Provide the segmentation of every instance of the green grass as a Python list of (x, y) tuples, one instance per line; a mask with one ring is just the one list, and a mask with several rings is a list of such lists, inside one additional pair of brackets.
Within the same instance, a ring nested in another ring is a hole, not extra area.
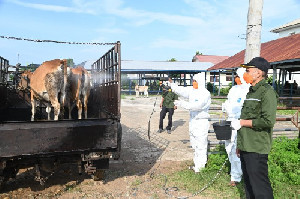
[[(269, 175), (274, 193), (274, 198), (297, 198), (300, 194), (300, 155), (299, 150), (297, 147), (298, 143), (298, 139), (289, 139), (285, 137), (281, 137), (274, 139), (274, 142), (271, 153), (269, 155)], [(219, 170), (227, 157), (227, 154), (211, 154), (208, 158), (208, 162), (206, 168), (196, 175), (193, 171), (187, 169), (189, 165), (193, 165), (191, 161), (185, 162), (184, 169), (170, 174), (166, 177), (168, 178), (166, 187), (177, 187), (181, 191), (187, 192), (191, 194), (195, 193), (200, 190), (211, 181)], [(245, 198), (244, 186), (242, 182), (235, 187), (228, 186), (230, 179), (229, 171), (230, 169), (230, 164), (228, 161), (220, 174), (216, 179), (214, 183), (201, 193), (199, 195), (203, 197), (222, 198)], [(220, 146), (215, 150), (224, 151), (224, 146)]]
[(222, 115), (218, 112), (211, 112), (208, 114), (215, 115)]
[(293, 115), (298, 111), (296, 110), (277, 110), (276, 113), (278, 115)]
[(224, 102), (228, 99), (211, 99), (214, 100), (222, 102)]

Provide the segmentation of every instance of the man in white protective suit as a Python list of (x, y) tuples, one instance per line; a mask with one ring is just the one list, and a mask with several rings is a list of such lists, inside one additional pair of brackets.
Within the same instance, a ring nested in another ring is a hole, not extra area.
[[(246, 83), (242, 75), (246, 72), (245, 68), (238, 68), (236, 72), (238, 77), (235, 78), (236, 85), (231, 88), (228, 94), (227, 99), (222, 105), (222, 111), (227, 113), (228, 117), (227, 121), (232, 121), (236, 119), (239, 119), (241, 114), (241, 110), (245, 99), (251, 85)], [(240, 182), (242, 177), (242, 172), (240, 158), (237, 156), (236, 151), (237, 139), (236, 141), (237, 135), (237, 130), (232, 130), (231, 140), (225, 140), (225, 146), (228, 157), (231, 164), (231, 169), (230, 173), (231, 177), (230, 186), (236, 186), (236, 184)]]
[(181, 100), (175, 101), (175, 106), (180, 106), (190, 111), (189, 131), (190, 137), (190, 143), (194, 151), (194, 159), (193, 157), (194, 164), (193, 171), (198, 172), (205, 167), (207, 161), (207, 157), (208, 131), (210, 125), (208, 119), (210, 116), (208, 112), (211, 101), (211, 96), (209, 91), (205, 87), (205, 77), (199, 73), (193, 76), (193, 86), (185, 87), (179, 86), (175, 83), (169, 77), (169, 80), (172, 91), (181, 96), (188, 99), (188, 101)]

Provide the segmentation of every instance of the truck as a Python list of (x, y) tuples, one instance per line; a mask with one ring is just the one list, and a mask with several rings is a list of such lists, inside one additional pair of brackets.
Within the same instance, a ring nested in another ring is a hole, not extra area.
[[(121, 117), (120, 110), (121, 99), (120, 95), (121, 61), (121, 42), (116, 42), (114, 46), (96, 61), (91, 66), (90, 73), (92, 78), (90, 94), (88, 104), (88, 118), (79, 120), (77, 119), (67, 119), (61, 118), (57, 121), (49, 120), (44, 120), (30, 121), (31, 113), (31, 108), (29, 96), (29, 92), (25, 90), (18, 90), (17, 86), (18, 74), (17, 70), (12, 75), (9, 71), (9, 62), (5, 58), (1, 57), (0, 68), (0, 175), (0, 185), (4, 183), (11, 178), (15, 178), (20, 169), (30, 168), (34, 168), (35, 172), (35, 179), (43, 185), (49, 176), (62, 164), (78, 164), (78, 173), (86, 172), (95, 180), (102, 180), (104, 170), (109, 169), (109, 161), (112, 159), (116, 160), (120, 157), (121, 149), (122, 129), (120, 121)], [(45, 107), (41, 104), (39, 109), (42, 115)], [(8, 80), (13, 78), (13, 82)]]

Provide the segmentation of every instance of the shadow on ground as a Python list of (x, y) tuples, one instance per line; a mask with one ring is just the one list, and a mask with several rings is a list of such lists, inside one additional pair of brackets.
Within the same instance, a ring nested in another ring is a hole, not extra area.
[[(144, 175), (151, 170), (154, 164), (158, 161), (165, 149), (169, 145), (169, 141), (154, 134), (149, 141), (147, 131), (144, 129), (131, 129), (124, 125), (122, 125), (122, 143), (121, 156), (119, 160), (114, 160), (110, 161), (110, 168), (105, 171), (105, 178), (102, 183), (106, 183), (125, 176), (139, 176)], [(40, 183), (34, 180), (35, 174), (34, 168), (29, 168), (18, 173), (16, 179), (11, 179), (2, 185), (1, 194), (19, 189), (30, 188), (31, 191), (42, 191), (53, 186), (58, 185), (68, 188), (68, 184), (72, 183), (76, 185), (81, 183), (86, 179), (91, 179), (91, 176), (84, 173), (81, 175), (78, 174), (78, 169), (77, 165), (71, 164), (66, 164), (59, 166), (57, 171), (51, 175), (49, 175), (47, 180), (44, 185), (40, 185)]]

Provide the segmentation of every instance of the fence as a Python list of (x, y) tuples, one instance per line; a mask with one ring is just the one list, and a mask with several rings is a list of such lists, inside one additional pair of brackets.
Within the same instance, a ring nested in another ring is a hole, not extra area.
[[(274, 127), (273, 132), (286, 132), (299, 131), (298, 137), (300, 138), (300, 132), (299, 117), (300, 107), (298, 106), (286, 105), (288, 106), (281, 106), (277, 107), (277, 110), (297, 110), (297, 112), (291, 117), (276, 117), (276, 123), (278, 122), (291, 121), (291, 123), (296, 127), (294, 128), (275, 128)], [(224, 144), (225, 142), (224, 140), (216, 141), (210, 141), (209, 139), (208, 146), (208, 151), (215, 146), (220, 144)], [(282, 100), (300, 100), (300, 97), (279, 97), (279, 101)], [(226, 120), (224, 118), (220, 119), (214, 118), (210, 118), (209, 121), (222, 121)], [(219, 111), (223, 109), (220, 107), (212, 107), (208, 110), (214, 110)], [(226, 97), (216, 96), (211, 98), (215, 99), (226, 99)], [(209, 133), (215, 133), (214, 130), (209, 130), (208, 134)], [(211, 153), (221, 153), (217, 151), (215, 152), (208, 152)], [(298, 149), (300, 145), (300, 141), (298, 147)]]

